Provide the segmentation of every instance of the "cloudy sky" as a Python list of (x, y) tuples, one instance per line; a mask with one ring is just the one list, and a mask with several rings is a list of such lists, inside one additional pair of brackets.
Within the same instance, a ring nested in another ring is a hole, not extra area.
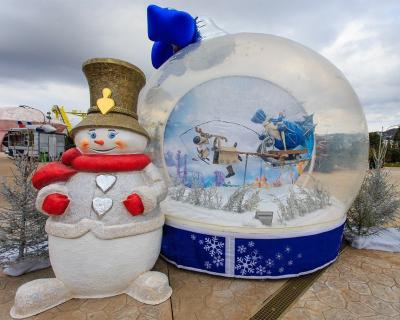
[(188, 11), (193, 15), (212, 17), (219, 26), (230, 33), (241, 32), (262, 32), (286, 37), (301, 43), (322, 54), (342, 70), (355, 89), (365, 111), (370, 131), (400, 123), (400, 0), (369, 1), (365, 0), (310, 1), (223, 0), (150, 1), (130, 0), (88, 0), (76, 1), (60, 0), (44, 1), (2, 0), (0, 15), (0, 107), (26, 104), (47, 111), (54, 104), (65, 105), (67, 109), (77, 108), (83, 110), (88, 109), (89, 101), (87, 85), (81, 70), (81, 65), (86, 59), (94, 57), (112, 57), (127, 60), (141, 67), (149, 78), (153, 72), (150, 61), (151, 42), (147, 38), (146, 6), (152, 3)]

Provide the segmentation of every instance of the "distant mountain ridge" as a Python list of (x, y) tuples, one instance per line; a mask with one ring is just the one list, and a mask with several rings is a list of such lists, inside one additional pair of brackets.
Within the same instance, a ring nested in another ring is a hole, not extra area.
[[(396, 128), (392, 128), (383, 132), (383, 139), (386, 140), (393, 140), (394, 137), (398, 129), (397, 126)], [(381, 131), (374, 131), (369, 133), (376, 133), (380, 135), (381, 135)]]

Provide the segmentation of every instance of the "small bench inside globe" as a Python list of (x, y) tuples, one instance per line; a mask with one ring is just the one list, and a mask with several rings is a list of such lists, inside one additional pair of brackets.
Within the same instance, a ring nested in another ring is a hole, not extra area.
[(357, 96), (341, 72), (323, 57), (298, 43), (272, 35), (241, 33), (204, 40), (182, 49), (160, 68), (145, 88), (140, 103), (142, 122), (152, 137), (151, 151), (169, 182), (169, 195), (160, 205), (166, 217), (161, 253), (167, 260), (181, 268), (230, 277), (251, 278), (280, 278), (297, 276), (315, 271), (335, 261), (340, 249), (346, 213), (357, 194), (367, 168), (368, 136), (365, 118)]

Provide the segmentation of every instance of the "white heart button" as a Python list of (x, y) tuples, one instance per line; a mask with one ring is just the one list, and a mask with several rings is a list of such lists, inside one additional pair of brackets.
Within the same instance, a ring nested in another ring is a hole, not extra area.
[(99, 217), (103, 216), (103, 215), (111, 209), (113, 203), (112, 199), (108, 198), (95, 197), (92, 202), (92, 205), (94, 210)]
[(98, 175), (96, 178), (96, 183), (99, 188), (105, 193), (106, 192), (113, 186), (117, 179), (115, 176), (111, 175)]

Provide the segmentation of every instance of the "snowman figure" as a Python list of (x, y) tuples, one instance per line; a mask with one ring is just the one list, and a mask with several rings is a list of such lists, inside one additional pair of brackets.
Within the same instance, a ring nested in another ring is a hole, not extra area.
[(46, 225), (46, 230), (49, 236), (49, 255), (56, 278), (34, 280), (23, 285), (17, 291), (11, 317), (24, 318), (37, 314), (73, 298), (101, 298), (125, 293), (139, 301), (148, 304), (158, 304), (168, 299), (172, 292), (166, 275), (151, 270), (159, 256), (164, 218), (158, 208), (158, 202), (165, 197), (166, 187), (157, 168), (144, 152), (149, 140), (148, 133), (138, 124), (136, 111), (138, 94), (145, 83), (145, 77), (142, 71), (132, 64), (114, 59), (91, 59), (82, 66), (90, 87), (91, 105), (87, 115), (71, 132), (77, 147), (64, 152), (60, 162), (51, 163), (38, 170), (32, 178), (32, 183), (39, 191), (36, 203), (38, 210), (49, 216)]

